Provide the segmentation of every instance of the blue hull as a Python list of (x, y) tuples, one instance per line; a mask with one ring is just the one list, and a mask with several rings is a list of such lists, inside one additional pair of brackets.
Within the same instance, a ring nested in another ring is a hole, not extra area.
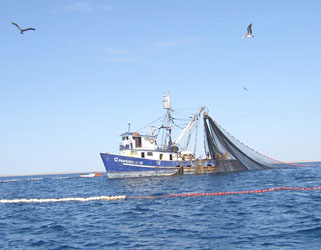
[[(104, 153), (100, 153), (101, 157), (103, 161), (107, 174), (109, 178), (120, 178), (133, 177), (156, 176), (160, 176), (173, 175), (177, 173), (181, 166), (184, 168), (184, 173), (194, 173), (195, 167), (195, 162), (191, 161), (174, 161), (156, 160), (144, 159), (140, 158), (123, 156), (114, 154)], [(207, 169), (214, 170), (214, 163), (207, 161)], [(210, 163), (211, 167), (208, 166)]]

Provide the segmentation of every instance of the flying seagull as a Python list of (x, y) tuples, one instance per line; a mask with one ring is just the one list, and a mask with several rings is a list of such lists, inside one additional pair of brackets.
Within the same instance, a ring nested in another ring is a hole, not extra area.
[(241, 38), (253, 38), (254, 36), (252, 34), (252, 23), (250, 23), (247, 28), (248, 33), (242, 36)]
[(246, 91), (247, 91), (249, 90), (245, 87), (242, 88)]
[(18, 24), (17, 24), (13, 22), (11, 23), (16, 26), (20, 31), (21, 34), (23, 34), (23, 32), (31, 30), (35, 31), (36, 29), (35, 28), (31, 28), (21, 29)]

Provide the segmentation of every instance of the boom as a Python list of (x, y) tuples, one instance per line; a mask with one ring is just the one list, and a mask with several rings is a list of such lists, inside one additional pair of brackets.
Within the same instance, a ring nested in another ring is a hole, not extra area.
[(198, 117), (205, 108), (204, 106), (202, 107), (201, 107), (197, 113), (196, 113), (192, 119), (184, 129), (176, 140), (174, 140), (172, 144), (175, 145), (177, 145), (182, 139), (193, 127), (197, 122), (197, 119)]

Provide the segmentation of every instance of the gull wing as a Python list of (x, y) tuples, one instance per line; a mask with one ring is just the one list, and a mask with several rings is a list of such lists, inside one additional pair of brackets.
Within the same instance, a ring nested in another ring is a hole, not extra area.
[(33, 30), (34, 31), (37, 29), (33, 28), (26, 28), (28, 29), (23, 29), (23, 31)]
[(19, 25), (13, 22), (11, 23), (16, 26), (20, 31), (22, 30), (19, 26)]
[(248, 35), (252, 35), (252, 23), (250, 23), (247, 28), (248, 34)]

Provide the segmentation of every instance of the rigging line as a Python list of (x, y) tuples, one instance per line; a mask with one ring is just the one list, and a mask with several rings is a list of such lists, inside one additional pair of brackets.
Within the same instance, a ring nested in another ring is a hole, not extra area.
[(185, 148), (185, 150), (187, 150), (190, 142), (192, 132), (191, 131), (190, 129), (188, 136)]
[(179, 109), (174, 109), (176, 110), (180, 110), (178, 111), (185, 110), (197, 110), (199, 108), (183, 108)]
[(197, 139), (198, 125), (199, 120), (198, 118), (195, 126), (195, 138), (194, 151), (194, 155), (196, 155), (197, 145)]
[(172, 117), (173, 120), (185, 121), (189, 121), (191, 119), (184, 119), (176, 118)]
[(190, 113), (188, 114), (182, 114), (174, 113), (175, 116), (179, 118), (175, 118), (177, 119), (188, 120), (192, 119), (192, 118), (195, 114)]
[(156, 137), (157, 139), (159, 135), (162, 129), (162, 131), (161, 137), (162, 136), (160, 145), (162, 146), (164, 141), (164, 144), (166, 144), (165, 140), (167, 139), (164, 140), (164, 134), (165, 130), (164, 132), (163, 128), (165, 128), (167, 127), (164, 127), (164, 123), (167, 118), (168, 114), (168, 113), (167, 111), (166, 115), (163, 116), (159, 118), (159, 119), (163, 117), (164, 117), (164, 118), (162, 122), (162, 125), (163, 126), (159, 127)]
[(166, 120), (168, 115), (168, 110), (166, 114), (164, 117), (162, 124), (164, 124), (165, 120)]
[(174, 111), (172, 112), (178, 116), (183, 116), (188, 118), (186, 119), (191, 119), (191, 115), (192, 116), (195, 114), (193, 113), (189, 113), (187, 114), (179, 112)]
[[(190, 119), (188, 120), (178, 120), (181, 121), (185, 121), (185, 123), (182, 123), (178, 125), (185, 126), (188, 124), (189, 124)], [(173, 124), (174, 123), (174, 119), (172, 119)], [(175, 120), (176, 120), (176, 119), (175, 118)], [(188, 121), (188, 122), (187, 123), (187, 121)]]
[(188, 123), (177, 125), (179, 124), (176, 124), (173, 120), (172, 122), (177, 128), (184, 129), (184, 127), (181, 127), (185, 125), (185, 127)]
[(172, 116), (172, 122), (174, 122), (174, 120), (181, 122), (186, 122), (181, 124), (183, 125), (187, 125), (190, 121), (192, 119), (185, 119), (173, 118)]
[(162, 135), (161, 142), (161, 147), (165, 146), (166, 144), (166, 134), (165, 136), (166, 131), (164, 130), (162, 130), (162, 132), (161, 137)]
[(158, 118), (150, 123), (146, 125), (142, 128), (136, 131), (138, 132), (144, 129), (157, 121), (164, 117), (164, 115), (162, 115), (162, 116)]

